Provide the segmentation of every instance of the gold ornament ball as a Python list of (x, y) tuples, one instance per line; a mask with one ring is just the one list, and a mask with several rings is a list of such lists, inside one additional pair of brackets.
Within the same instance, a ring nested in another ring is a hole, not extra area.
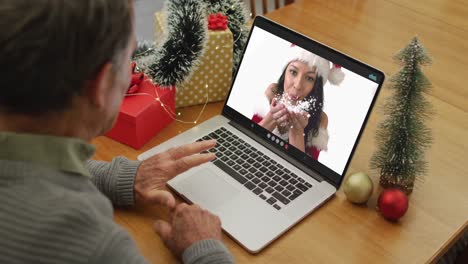
[(363, 172), (359, 172), (351, 175), (347, 178), (343, 186), (343, 190), (348, 200), (354, 203), (360, 204), (367, 202), (372, 194), (373, 190), (373, 182), (367, 174)]

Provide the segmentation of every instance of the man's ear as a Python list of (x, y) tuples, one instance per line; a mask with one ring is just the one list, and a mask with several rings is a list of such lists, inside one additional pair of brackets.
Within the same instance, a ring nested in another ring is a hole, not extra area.
[(105, 63), (100, 69), (92, 80), (88, 81), (86, 89), (86, 95), (90, 101), (90, 103), (94, 105), (98, 108), (103, 108), (106, 103), (106, 99), (109, 95), (108, 94), (109, 89), (113, 86), (113, 72), (112, 67), (113, 67), (111, 63)]

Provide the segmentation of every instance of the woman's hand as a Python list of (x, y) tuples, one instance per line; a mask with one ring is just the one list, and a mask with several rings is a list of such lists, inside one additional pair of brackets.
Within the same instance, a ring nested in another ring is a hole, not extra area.
[(288, 127), (288, 116), (286, 107), (282, 104), (278, 104), (277, 100), (274, 97), (271, 101), (270, 106), (270, 110), (264, 118), (259, 123), (259, 125), (265, 128), (270, 131), (273, 131), (277, 126), (279, 127), (283, 126)]
[(289, 143), (294, 146), (298, 149), (302, 151), (305, 151), (304, 134), (304, 130), (308, 123), (309, 118), (309, 114), (305, 112), (297, 113), (293, 112), (289, 112), (289, 114), (291, 122), (291, 126), (289, 132)]
[(289, 124), (289, 116), (288, 111), (284, 104), (279, 104), (275, 98), (274, 98), (271, 103), (270, 107), (270, 112), (274, 121), (275, 121), (276, 125), (280, 127), (287, 127)]
[(304, 133), (304, 130), (307, 125), (309, 121), (309, 114), (306, 112), (302, 112), (298, 113), (294, 112), (289, 112), (289, 114), (291, 122), (291, 129), (296, 131), (297, 132)]

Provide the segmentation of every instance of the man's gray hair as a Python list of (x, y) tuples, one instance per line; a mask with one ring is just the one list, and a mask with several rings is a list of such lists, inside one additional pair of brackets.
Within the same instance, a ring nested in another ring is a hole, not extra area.
[(1, 0), (0, 8), (0, 111), (5, 113), (26, 114), (41, 114), (65, 110), (69, 107), (73, 97), (81, 93), (86, 82), (93, 79), (104, 64), (110, 62), (116, 62), (116, 57), (127, 47), (132, 31), (132, 0)]

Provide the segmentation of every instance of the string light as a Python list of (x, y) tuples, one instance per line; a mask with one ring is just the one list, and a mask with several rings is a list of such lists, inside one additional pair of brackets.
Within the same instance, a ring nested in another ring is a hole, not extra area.
[(154, 50), (154, 48), (149, 47), (148, 49), (140, 53), (135, 55), (134, 57), (137, 58), (142, 56), (148, 53), (149, 53), (149, 52)]
[[(208, 76), (205, 76), (205, 80), (206, 98), (202, 108), (197, 117), (194, 121), (187, 121), (176, 118), (181, 116), (181, 112), (179, 112), (175, 113), (171, 111), (171, 109), (160, 100), (160, 96), (155, 86), (155, 93), (156, 97), (155, 100), (160, 103), (161, 106), (170, 117), (174, 120), (181, 123), (190, 124), (197, 124), (207, 105), (209, 100), (209, 96), (208, 92), (209, 90), (209, 86), (207, 80)], [(240, 33), (238, 37), (232, 44), (222, 45), (224, 46), (216, 46), (215, 49), (217, 50), (222, 47), (223, 48), (227, 48), (231, 49), (233, 48), (233, 44), (235, 43), (240, 39), (241, 35)], [(128, 94), (125, 96), (135, 96), (139, 95), (148, 96), (154, 97), (152, 95), (145, 93), (136, 93), (134, 94)], [(140, 56), (154, 50), (153, 48), (150, 48), (138, 54)], [(181, 90), (185, 89), (184, 85), (180, 84), (181, 85), (177, 85), (177, 89)], [(138, 67), (137, 65), (137, 70), (141, 70)], [(243, 31), (241, 28), (241, 32)], [(154, 83), (152, 80), (151, 81)]]
[(193, 121), (188, 121), (182, 120), (177, 118), (177, 116), (181, 116), (181, 112), (176, 113), (171, 110), (169, 106), (168, 106), (162, 101), (157, 88), (154, 85), (155, 97), (153, 95), (146, 93), (140, 93), (128, 94), (124, 95), (127, 97), (134, 96), (148, 96), (152, 97), (156, 100), (155, 101), (159, 102), (163, 110), (167, 113), (169, 117), (178, 122), (186, 124), (197, 124), (206, 107), (208, 103), (209, 97), (208, 91), (209, 85), (208, 86), (207, 82), (205, 86), (207, 90), (205, 103), (204, 104), (196, 119)]
[[(232, 42), (234, 43), (232, 44), (235, 44), (239, 41), (242, 36), (243, 29), (240, 29), (241, 32), (239, 33), (236, 40)], [(230, 44), (223, 46), (225, 47), (229, 47), (227, 48), (234, 46), (232, 45), (228, 45)]]
[[(209, 97), (208, 91), (209, 86), (207, 81), (205, 80), (206, 95), (206, 99), (204, 104), (196, 119), (193, 121), (187, 121), (176, 118), (181, 116), (181, 112), (174, 113), (168, 106), (161, 101), (158, 91), (155, 86), (155, 97), (156, 95), (155, 101), (159, 102), (161, 106), (170, 117), (174, 120), (181, 123), (192, 124), (197, 124), (206, 107), (208, 103)], [(241, 24), (237, 38), (231, 43), (224, 45), (220, 46), (216, 46), (215, 49), (218, 50), (222, 47), (223, 48), (233, 49), (234, 45), (241, 39), (245, 30), (242, 27), (246, 25), (241, 21), (237, 19), (231, 19), (235, 22)], [(156, 50), (150, 47), (146, 50), (136, 55), (135, 57), (142, 57), (145, 55), (150, 54)], [(136, 93), (134, 94), (128, 94), (125, 96), (149, 96), (154, 97), (150, 94), (146, 93)], [(184, 85), (178, 85), (177, 89), (181, 90), (184, 89)], [(235, 5), (231, 5), (231, 10), (235, 8)], [(137, 65), (137, 70), (141, 71), (140, 70)], [(207, 76), (204, 77), (207, 79)]]

